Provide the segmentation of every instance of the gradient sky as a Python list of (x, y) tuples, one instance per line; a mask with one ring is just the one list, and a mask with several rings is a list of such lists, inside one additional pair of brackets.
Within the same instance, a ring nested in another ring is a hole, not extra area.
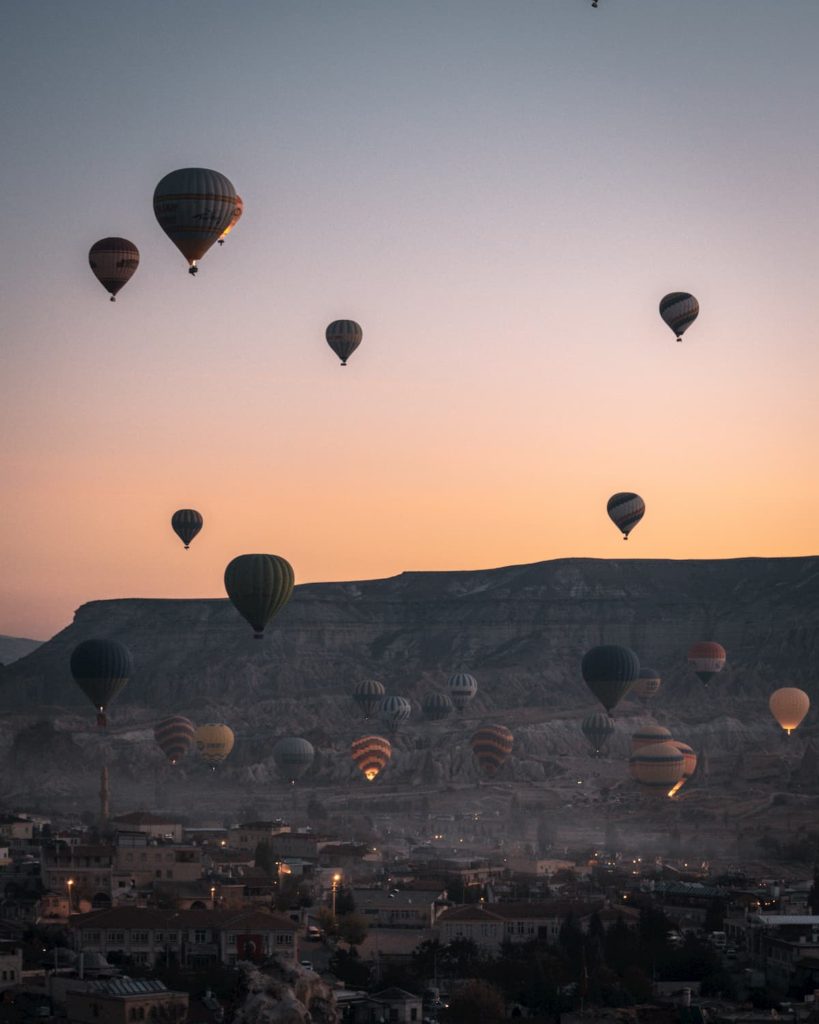
[[(816, 310), (819, 269), (819, 4), (811, 0), (605, 0), (595, 12), (587, 0), (143, 0), (11, 0), (4, 7), (0, 102), (3, 195), (0, 560), (0, 632), (45, 638), (70, 622), (74, 609), (88, 600), (136, 596), (221, 596), (223, 566), (238, 552), (271, 551), (291, 560), (298, 582), (387, 576), (404, 570), (474, 568), (566, 556), (679, 558), (815, 554), (819, 516)], [(152, 217), (153, 186), (169, 170), (198, 164), (226, 173), (245, 200), (245, 216), (224, 248), (210, 250), (196, 279)], [(143, 254), (137, 274), (112, 305), (86, 265), (89, 245), (108, 234), (129, 237)], [(687, 289), (700, 299), (701, 316), (679, 346), (656, 312), (661, 295)], [(604, 512), (607, 497), (617, 490), (638, 490), (648, 512), (625, 546)], [(343, 370), (323, 341), (325, 324), (347, 316), (362, 323), (365, 342)], [(206, 527), (187, 554), (168, 526), (177, 507), (201, 509)]]

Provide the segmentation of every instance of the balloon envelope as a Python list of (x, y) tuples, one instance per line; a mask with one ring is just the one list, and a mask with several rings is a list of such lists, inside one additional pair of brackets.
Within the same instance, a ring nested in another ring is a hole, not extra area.
[(799, 688), (785, 687), (776, 690), (769, 698), (769, 706), (771, 713), (780, 726), (789, 734), (800, 725), (810, 709), (810, 699), (807, 693)]
[(726, 651), (719, 643), (708, 641), (694, 643), (689, 649), (687, 657), (695, 672), (702, 682), (706, 685), (714, 675), (723, 669), (727, 658)]
[(385, 688), (382, 683), (376, 680), (369, 679), (358, 682), (353, 690), (353, 699), (363, 713), (363, 717), (367, 719), (377, 711), (385, 694)]
[(631, 531), (642, 518), (645, 512), (645, 505), (642, 498), (638, 494), (631, 492), (618, 492), (610, 497), (607, 503), (607, 513), (626, 539)]
[(453, 702), (448, 694), (439, 692), (432, 692), (426, 694), (423, 699), (422, 706), (422, 711), (425, 717), (432, 721), (437, 721), (442, 720), (447, 717), (453, 712), (454, 708)]
[(379, 715), (382, 721), (394, 730), (409, 719), (411, 714), (411, 704), (407, 699), (401, 696), (389, 695), (382, 698), (379, 708)]
[(606, 743), (615, 730), (614, 722), (606, 712), (594, 712), (583, 719), (581, 725), (581, 731), (591, 745), (593, 754), (598, 757)]
[(368, 781), (373, 781), (386, 766), (391, 758), (391, 743), (385, 738), (374, 734), (356, 739), (352, 742), (351, 753), (353, 761)]
[(197, 727), (194, 737), (198, 753), (206, 763), (213, 767), (225, 760), (229, 755), (234, 747), (235, 737), (231, 728), (225, 724), (217, 723), (210, 723)]
[(219, 244), (222, 245), (227, 237), (236, 225), (243, 214), (243, 200), (238, 194), (236, 197), (236, 204), (230, 221), (228, 225), (219, 237)]
[(177, 535), (182, 541), (186, 550), (189, 549), (190, 543), (200, 531), (203, 525), (203, 518), (200, 512), (193, 509), (180, 509), (173, 514), (171, 522), (172, 528)]
[(684, 768), (684, 757), (680, 750), (670, 741), (644, 746), (631, 756), (629, 764), (632, 777), (639, 783), (645, 792), (652, 796), (667, 797), (682, 777)]
[(448, 684), (449, 693), (454, 707), (459, 711), (463, 711), (477, 693), (478, 685), (475, 677), (468, 673), (461, 672), (453, 674), (449, 677)]
[(228, 178), (219, 172), (204, 168), (182, 168), (167, 174), (156, 186), (153, 201), (154, 212), (159, 225), (188, 261), (192, 272), (196, 272), (195, 264), (219, 238), (230, 223), (237, 205), (236, 190)]
[(298, 737), (286, 737), (277, 741), (273, 749), (273, 755), (276, 766), (281, 776), (290, 782), (294, 782), (305, 774), (313, 763), (315, 753), (313, 745), (305, 739)]
[(90, 267), (97, 279), (110, 294), (112, 302), (121, 289), (132, 277), (139, 265), (140, 255), (136, 246), (128, 240), (120, 237), (107, 237), (96, 242), (91, 248), (88, 255)]
[(235, 557), (226, 568), (224, 578), (226, 591), (231, 601), (239, 612), (253, 628), (255, 638), (262, 639), (266, 625), (291, 597), (294, 585), (294, 572), (289, 562), (280, 556), (268, 554), (246, 554)]
[(154, 728), (154, 738), (171, 765), (175, 765), (189, 750), (193, 744), (196, 729), (193, 723), (187, 718), (183, 716), (171, 716), (160, 721)]
[(512, 732), (503, 725), (486, 725), (478, 729), (471, 737), (470, 744), (474, 755), (482, 772), (490, 778), (494, 777), (513, 749), (514, 739)]
[(642, 726), (631, 735), (631, 752), (635, 753), (642, 748), (671, 740), (673, 735), (668, 729), (655, 723), (650, 723)]
[(663, 320), (674, 333), (678, 342), (682, 341), (682, 336), (695, 320), (699, 312), (699, 305), (697, 299), (689, 293), (683, 292), (673, 292), (664, 296), (659, 305), (659, 311)]
[(616, 645), (600, 645), (590, 649), (584, 654), (581, 665), (581, 670), (584, 680), (592, 693), (600, 702), (609, 715), (638, 677), (640, 668), (638, 657), (631, 649)]
[(70, 669), (75, 682), (98, 710), (98, 724), (102, 726), (106, 724), (105, 712), (108, 706), (127, 683), (132, 669), (132, 662), (129, 650), (120, 642), (104, 639), (89, 639), (78, 644), (72, 652), (70, 659)]
[(341, 365), (346, 366), (349, 358), (362, 342), (363, 332), (359, 324), (352, 320), (338, 320), (333, 322), (326, 328), (325, 335), (327, 343), (341, 361)]
[(649, 667), (641, 667), (638, 678), (633, 685), (630, 694), (644, 700), (649, 699), (656, 695), (661, 686), (661, 678), (657, 670)]

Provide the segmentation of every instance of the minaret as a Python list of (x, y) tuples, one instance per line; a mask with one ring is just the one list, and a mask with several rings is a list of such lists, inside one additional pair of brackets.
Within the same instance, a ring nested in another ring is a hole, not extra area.
[(107, 831), (109, 818), (109, 781), (108, 766), (103, 766), (101, 770), (100, 801), (100, 831), (103, 833)]

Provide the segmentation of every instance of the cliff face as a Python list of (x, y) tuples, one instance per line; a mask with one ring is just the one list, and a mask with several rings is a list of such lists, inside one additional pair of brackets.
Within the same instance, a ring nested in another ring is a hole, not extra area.
[[(41, 718), (53, 718), (91, 751), (98, 742), (91, 729), (93, 710), (69, 676), (69, 653), (78, 642), (98, 635), (121, 640), (132, 650), (135, 668), (130, 681), (111, 709), (112, 733), (119, 737), (121, 767), (136, 776), (138, 761), (156, 757), (150, 729), (166, 712), (184, 713), (196, 721), (225, 720), (238, 734), (227, 772), (246, 782), (264, 784), (275, 778), (270, 757), (272, 736), (304, 734), (318, 747), (314, 779), (340, 782), (354, 770), (339, 756), (355, 734), (384, 727), (359, 720), (349, 696), (355, 682), (372, 676), (413, 701), (413, 718), (397, 741), (391, 776), (421, 784), (476, 777), (465, 736), (481, 719), (509, 723), (517, 738), (509, 773), (520, 780), (543, 781), (563, 772), (559, 758), (586, 750), (577, 722), (595, 703), (580, 677), (579, 663), (585, 649), (601, 642), (627, 644), (663, 676), (663, 688), (650, 709), (679, 735), (711, 754), (779, 740), (767, 714), (767, 694), (781, 685), (801, 686), (813, 695), (819, 642), (819, 557), (716, 561), (604, 560), (572, 559), (474, 572), (408, 573), (388, 580), (302, 585), (259, 643), (227, 600), (122, 600), (87, 603), (78, 610), (72, 625), (0, 674), (0, 758), (12, 755), (13, 734)], [(425, 691), (444, 687), (450, 671), (466, 669), (479, 678), (479, 694), (465, 715), (434, 726), (421, 718), (419, 703)], [(689, 644), (702, 639), (718, 639), (728, 651), (728, 665), (705, 692), (685, 661)], [(612, 753), (626, 755), (630, 726), (646, 712), (629, 699), (616, 712), (624, 725), (611, 744)]]
[(27, 655), (40, 646), (41, 641), (24, 638), (0, 635), (0, 666), (7, 665)]

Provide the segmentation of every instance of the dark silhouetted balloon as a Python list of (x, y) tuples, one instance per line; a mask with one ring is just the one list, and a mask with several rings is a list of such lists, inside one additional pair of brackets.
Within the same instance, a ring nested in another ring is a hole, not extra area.
[(448, 682), (449, 693), (455, 708), (462, 712), (476, 695), (478, 687), (475, 677), (468, 673), (460, 672), (450, 676)]
[(447, 717), (453, 712), (454, 708), (453, 702), (448, 694), (440, 692), (430, 692), (425, 695), (422, 702), (422, 711), (425, 717), (432, 721), (437, 721), (442, 720)]
[(591, 745), (594, 756), (600, 756), (603, 748), (615, 730), (615, 724), (609, 715), (604, 712), (595, 712), (585, 717), (581, 724), (581, 731)]
[(183, 716), (171, 716), (157, 723), (154, 729), (154, 738), (171, 765), (175, 765), (189, 750), (193, 745), (196, 728), (190, 720)]
[(78, 644), (72, 652), (70, 659), (70, 670), (76, 683), (98, 710), (97, 723), (102, 727), (107, 726), (106, 710), (115, 697), (126, 685), (132, 669), (132, 662), (129, 650), (120, 642), (104, 639), (89, 639)]
[(607, 511), (610, 518), (623, 534), (624, 539), (628, 539), (629, 534), (642, 518), (645, 512), (645, 504), (640, 496), (631, 492), (618, 492), (609, 498), (607, 505)]
[(91, 248), (88, 255), (90, 267), (97, 279), (110, 294), (110, 301), (114, 302), (117, 294), (132, 277), (139, 265), (140, 255), (136, 246), (128, 240), (120, 237), (109, 237), (97, 241)]
[(353, 699), (362, 711), (364, 719), (367, 719), (377, 711), (385, 694), (385, 688), (381, 682), (370, 679), (357, 682), (353, 692)]
[(601, 645), (588, 650), (582, 659), (581, 670), (585, 682), (593, 694), (610, 714), (638, 677), (640, 668), (638, 657), (631, 649), (616, 645)]
[(246, 554), (235, 557), (227, 566), (224, 577), (225, 587), (229, 598), (239, 612), (253, 628), (255, 638), (259, 639), (263, 637), (265, 627), (270, 620), (290, 599), (294, 585), (294, 574), (291, 564), (280, 556), (268, 554)]
[(189, 263), (189, 273), (196, 274), (198, 269), (196, 264), (227, 229), (234, 215), (237, 205), (237, 192), (229, 179), (220, 173), (206, 168), (183, 168), (167, 174), (156, 186), (153, 199), (153, 208), (158, 223)]
[(675, 292), (667, 294), (660, 302), (659, 309), (661, 317), (675, 335), (678, 342), (682, 342), (682, 336), (695, 320), (699, 312), (699, 305), (697, 300), (693, 295), (683, 292)]
[(341, 361), (341, 366), (346, 366), (349, 358), (362, 342), (363, 332), (359, 324), (351, 320), (338, 320), (331, 323), (326, 329), (325, 335), (327, 343)]
[(174, 531), (182, 541), (186, 550), (188, 550), (191, 542), (203, 527), (203, 518), (200, 512), (193, 509), (180, 509), (173, 514), (171, 524)]
[(313, 745), (305, 739), (298, 737), (286, 737), (277, 741), (273, 748), (273, 756), (277, 769), (282, 777), (293, 784), (308, 771), (313, 762), (315, 753)]
[(383, 697), (379, 706), (379, 717), (390, 729), (395, 730), (409, 719), (411, 714), (411, 704), (405, 697), (393, 695)]

